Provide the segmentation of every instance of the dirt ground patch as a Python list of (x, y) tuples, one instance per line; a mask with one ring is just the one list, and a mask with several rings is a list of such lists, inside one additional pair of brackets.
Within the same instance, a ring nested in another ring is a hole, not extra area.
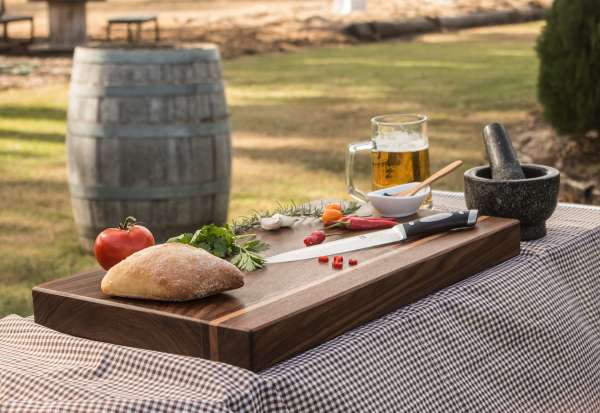
[[(210, 1), (110, 0), (106, 2), (90, 2), (88, 8), (88, 31), (90, 39), (97, 42), (104, 40), (107, 18), (125, 15), (154, 14), (159, 16), (163, 42), (188, 45), (198, 42), (208, 42), (218, 44), (225, 59), (239, 56), (272, 52), (291, 51), (305, 47), (313, 47), (331, 44), (347, 44), (357, 42), (353, 38), (344, 34), (342, 28), (353, 22), (387, 20), (397, 20), (419, 17), (436, 18), (485, 11), (498, 11), (529, 7), (548, 7), (552, 0), (370, 0), (368, 10), (344, 16), (335, 15), (331, 10), (332, 0), (277, 0), (249, 1), (245, 0)], [(70, 73), (71, 59), (67, 57), (45, 56), (30, 57), (26, 54), (14, 54), (1, 55), (0, 66), (0, 90), (15, 88), (29, 88), (57, 81), (67, 81)], [(45, 3), (9, 0), (6, 5), (11, 14), (34, 14), (37, 35), (36, 42), (44, 42), (47, 35), (47, 12)], [(27, 36), (27, 25), (14, 25), (11, 29), (11, 36), (18, 38)], [(115, 41), (124, 41), (125, 31), (115, 32)], [(151, 38), (149, 26), (145, 35)]]

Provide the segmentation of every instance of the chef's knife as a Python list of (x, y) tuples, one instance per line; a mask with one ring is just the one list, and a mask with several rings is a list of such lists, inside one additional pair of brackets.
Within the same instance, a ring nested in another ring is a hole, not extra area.
[(476, 223), (478, 215), (478, 210), (464, 210), (466, 211), (449, 212), (434, 214), (420, 219), (397, 225), (391, 228), (357, 236), (342, 239), (313, 246), (290, 251), (267, 258), (266, 263), (271, 264), (302, 260), (324, 256), (344, 253), (402, 241), (412, 236), (446, 231), (457, 228), (473, 227)]

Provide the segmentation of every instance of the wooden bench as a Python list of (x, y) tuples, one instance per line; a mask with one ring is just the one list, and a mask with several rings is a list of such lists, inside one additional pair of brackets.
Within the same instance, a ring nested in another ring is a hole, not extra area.
[(108, 20), (107, 31), (107, 41), (111, 40), (112, 25), (127, 25), (127, 39), (130, 43), (134, 41), (134, 37), (132, 28), (133, 24), (137, 26), (136, 30), (135, 41), (141, 41), (141, 31), (143, 23), (154, 22), (155, 41), (159, 42), (160, 38), (158, 19), (156, 15), (149, 15), (147, 16), (128, 16), (112, 18)]
[(0, 24), (3, 28), (3, 35), (2, 37), (4, 41), (9, 41), (8, 27), (10, 23), (16, 22), (29, 21), (30, 25), (30, 42), (32, 42), (34, 38), (34, 29), (33, 16), (17, 15), (11, 15), (5, 14), (6, 9), (4, 0), (0, 0)]

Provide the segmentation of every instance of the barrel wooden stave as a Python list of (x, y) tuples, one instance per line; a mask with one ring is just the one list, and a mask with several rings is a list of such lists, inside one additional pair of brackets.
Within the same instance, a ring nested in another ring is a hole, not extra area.
[[(181, 54), (173, 51), (140, 52), (128, 55), (122, 51), (107, 51), (95, 53), (89, 49), (77, 49), (71, 83), (67, 145), (69, 178), (74, 216), (83, 246), (90, 249), (96, 234), (106, 227), (113, 226), (126, 216), (131, 215), (146, 223), (160, 241), (184, 231), (191, 231), (208, 222), (222, 223), (226, 220), (229, 200), (231, 153), (227, 106), (220, 74), (220, 63), (214, 50), (204, 53), (185, 50)], [(164, 59), (158, 59), (156, 53), (167, 53)]]
[[(111, 139), (98, 146), (97, 139), (86, 137), (79, 137), (69, 142), (68, 147), (70, 151), (69, 159), (75, 172), (69, 176), (73, 185), (84, 186), (96, 186), (100, 181), (104, 186), (125, 187), (140, 186), (191, 185), (214, 181), (226, 175), (227, 170), (219, 170), (217, 162), (227, 162), (229, 151), (216, 144), (214, 139), (194, 137), (174, 139), (157, 139), (144, 141), (137, 139)], [(115, 163), (120, 164), (122, 168), (110, 167)], [(148, 159), (153, 159), (152, 163), (148, 164)]]
[(188, 84), (208, 82), (221, 79), (221, 66), (219, 62), (207, 62), (209, 63), (177, 64), (167, 66), (147, 65), (107, 64), (83, 63), (74, 68), (71, 79), (77, 83), (92, 86), (145, 86), (155, 84)]
[(227, 104), (222, 95), (217, 93), (205, 96), (182, 96), (161, 98), (157, 97), (150, 97), (142, 103), (139, 98), (83, 97), (72, 96), (69, 111), (69, 116), (73, 121), (82, 122), (97, 122), (101, 124), (147, 124), (152, 125), (170, 122), (188, 122), (193, 124), (208, 120), (213, 121), (225, 120), (227, 116)]

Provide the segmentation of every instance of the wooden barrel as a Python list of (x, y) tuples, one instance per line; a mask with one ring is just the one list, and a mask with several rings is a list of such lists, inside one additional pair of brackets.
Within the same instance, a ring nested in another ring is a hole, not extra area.
[(73, 211), (82, 244), (86, 249), (90, 249), (97, 234), (106, 227), (116, 226), (125, 216), (133, 216), (149, 227), (159, 242), (182, 232), (190, 232), (207, 223), (223, 223), (227, 217), (230, 183), (231, 147), (227, 107), (221, 73), (219, 52), (214, 46), (195, 49), (110, 49), (78, 47), (75, 52), (70, 91), (67, 134), (68, 176)]

